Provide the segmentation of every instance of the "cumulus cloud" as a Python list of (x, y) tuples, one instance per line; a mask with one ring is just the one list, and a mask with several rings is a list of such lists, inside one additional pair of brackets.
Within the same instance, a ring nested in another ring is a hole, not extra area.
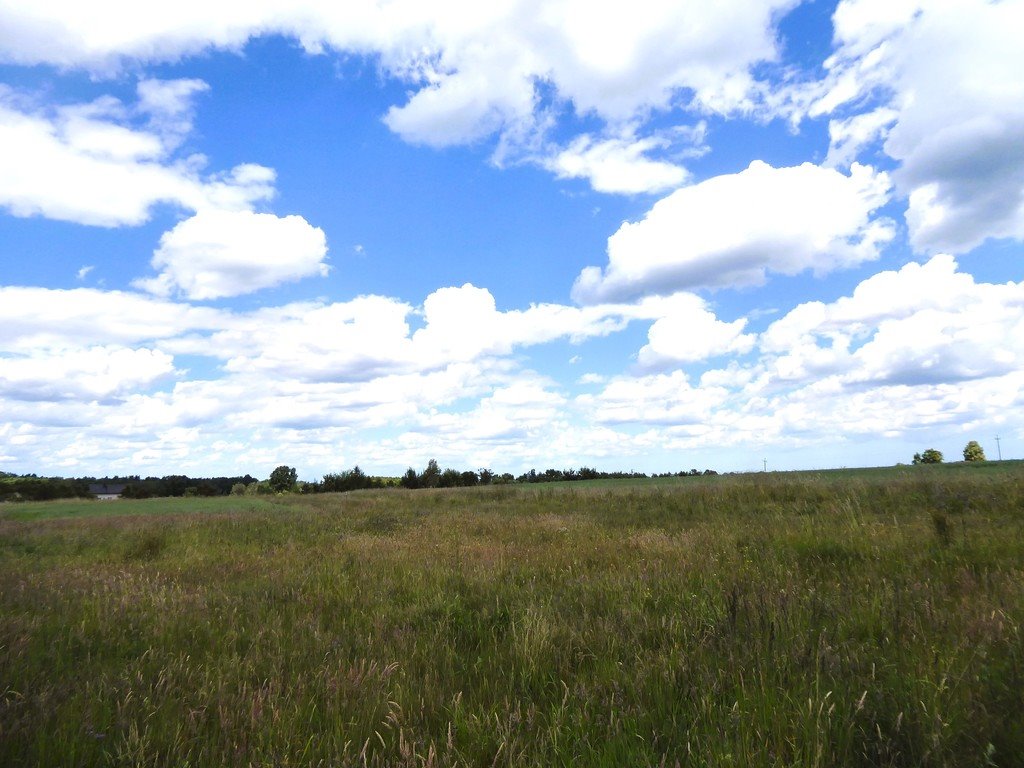
[(609, 239), (607, 268), (588, 267), (581, 272), (573, 288), (573, 298), (584, 303), (622, 299), (649, 293), (671, 293), (684, 288), (756, 285), (764, 282), (767, 272), (791, 275), (810, 269), (819, 274), (876, 258), (881, 245), (890, 240), (895, 232), (889, 220), (873, 218), (873, 213), (887, 202), (890, 184), (887, 175), (854, 163), (849, 175), (810, 164), (777, 169), (757, 160), (741, 173), (717, 177), (679, 190), (656, 203), (641, 221), (626, 223)]
[(898, 116), (897, 111), (887, 108), (879, 108), (872, 111), (856, 115), (845, 119), (831, 120), (829, 124), (830, 147), (825, 163), (827, 167), (840, 167), (849, 168), (864, 148), (879, 140), (887, 137), (889, 129)]
[[(500, 311), (489, 291), (468, 284), (434, 291), (419, 309), (390, 297), (366, 296), (335, 304), (299, 303), (244, 312), (200, 307), (156, 297), (115, 291), (0, 287), (0, 367), (6, 372), (0, 406), (3, 416), (19, 423), (83, 424), (139, 442), (132, 455), (168, 429), (201, 427), (209, 431), (300, 430), (372, 429), (404, 424), (410, 429), (440, 430), (447, 424), (472, 425), (472, 442), (482, 452), (511, 437), (517, 418), (520, 429), (551, 429), (553, 411), (565, 407), (566, 397), (528, 371), (513, 356), (518, 350), (562, 338), (577, 342), (619, 331), (629, 323), (687, 314), (715, 327), (716, 320), (697, 297), (654, 298), (630, 305), (603, 305), (583, 308), (550, 304)], [(173, 360), (188, 354), (219, 360), (224, 373), (209, 381), (197, 380)], [(438, 411), (468, 398), (480, 400), (471, 415)], [(652, 345), (665, 355), (693, 355), (670, 345), (663, 350), (656, 331)], [(16, 405), (32, 391), (37, 399), (33, 410)], [(152, 388), (171, 375), (177, 380), (169, 390)], [(409, 319), (418, 313), (423, 327), (413, 332)], [(721, 342), (735, 349), (744, 339)], [(118, 400), (117, 408), (96, 406)], [(741, 321), (722, 328), (742, 329)]]
[(233, 315), (229, 312), (158, 299), (136, 293), (83, 288), (69, 290), (34, 287), (0, 286), (0, 351), (23, 355), (42, 348), (69, 348), (95, 346), (126, 346), (200, 333), (230, 325)]
[(324, 261), (327, 251), (325, 234), (297, 215), (283, 217), (244, 210), (239, 211), (207, 209), (180, 223), (162, 236), (151, 265), (160, 272), (156, 278), (136, 280), (135, 286), (164, 297), (177, 290), (190, 299), (205, 300), (239, 295), (313, 275), (327, 276), (329, 267)]
[(165, 296), (176, 290), (191, 299), (210, 299), (238, 295), (309, 276), (327, 274), (325, 234), (297, 215), (281, 217), (253, 211), (254, 206), (274, 196), (274, 170), (247, 162), (225, 172), (202, 175), (203, 157), (176, 158), (174, 152), (192, 128), (192, 98), (208, 87), (200, 80), (143, 80), (138, 84), (139, 103), (129, 106), (107, 96), (90, 103), (48, 108), (35, 107), (10, 90), (0, 89), (0, 204), (17, 216), (34, 216), (108, 227), (143, 224), (157, 204), (169, 203), (195, 214), (164, 234), (151, 263), (159, 273), (156, 277), (136, 280), (135, 286)]
[(0, 397), (26, 401), (94, 400), (110, 398), (144, 388), (174, 372), (172, 356), (158, 350), (115, 347), (92, 347), (84, 349), (54, 351), (50, 350), (36, 351), (26, 356), (0, 356)]
[(241, 165), (229, 173), (201, 177), (202, 157), (176, 159), (170, 153), (178, 139), (167, 137), (181, 127), (182, 101), (199, 89), (195, 81), (174, 81), (156, 86), (150, 81), (150, 96), (159, 90), (176, 92), (177, 106), (171, 109), (176, 127), (153, 130), (132, 126), (130, 108), (111, 98), (54, 108), (42, 108), (28, 104), (17, 94), (0, 86), (0, 204), (16, 216), (44, 216), (51, 219), (108, 227), (143, 224), (158, 203), (170, 203), (192, 211), (210, 207), (240, 209), (268, 199), (273, 193), (274, 171), (253, 164)]
[(598, 392), (578, 396), (573, 403), (596, 424), (657, 428), (665, 445), (679, 448), (745, 444), (804, 445), (857, 437), (906, 437), (922, 430), (954, 430), (1005, 421), (1024, 400), (1024, 283), (984, 284), (958, 269), (954, 258), (942, 254), (926, 262), (876, 274), (859, 284), (851, 294), (830, 303), (806, 301), (770, 325), (756, 340), (756, 357), (733, 357), (727, 365), (692, 376), (680, 370), (619, 375), (608, 380)]
[(475, 407), (467, 412), (433, 412), (419, 417), (417, 428), (434, 436), (470, 443), (485, 454), (501, 450), (516, 450), (521, 446), (549, 433), (553, 424), (564, 421), (566, 416), (566, 397), (550, 388), (551, 384), (534, 375), (526, 374), (508, 383), (497, 386), (485, 397), (480, 398)]
[[(419, 309), (393, 298), (371, 296), (333, 304), (302, 303), (243, 312), (210, 309), (137, 294), (91, 290), (0, 289), (0, 418), (7, 453), (20, 462), (81, 468), (109, 465), (187, 471), (196, 451), (203, 453), (205, 471), (223, 456), (224, 466), (276, 466), (282, 449), (294, 463), (336, 470), (341, 450), (354, 461), (398, 464), (443, 453), (461, 466), (572, 463), (649, 453), (653, 448), (683, 451), (741, 444), (811, 445), (846, 437), (913, 434), (920, 430), (999, 422), (1024, 404), (1024, 283), (988, 284), (960, 271), (951, 257), (943, 256), (867, 278), (853, 292), (831, 303), (807, 302), (786, 313), (755, 338), (741, 320), (720, 321), (700, 298), (688, 294), (648, 298), (634, 304), (579, 307), (544, 305), (500, 311), (488, 291), (471, 285), (438, 290)], [(647, 342), (632, 375), (584, 376), (585, 386), (598, 390), (577, 396), (523, 367), (516, 350), (555, 339), (593, 339), (636, 321), (651, 321)], [(223, 363), (225, 374), (208, 380), (192, 376), (173, 362), (178, 355), (206, 355)], [(672, 367), (712, 359), (725, 352), (720, 367), (685, 372)], [(413, 332), (409, 318), (422, 314), (422, 328)], [(385, 430), (388, 436), (375, 440), (367, 430)], [(68, 445), (66, 429), (73, 426), (78, 437)]]
[[(309, 381), (358, 381), (387, 375), (440, 370), (450, 365), (508, 356), (518, 349), (563, 339), (576, 343), (620, 331), (633, 321), (655, 320), (673, 311), (664, 298), (629, 304), (614, 304), (577, 307), (555, 304), (536, 304), (524, 309), (499, 310), (489, 290), (469, 284), (442, 288), (430, 293), (419, 309), (395, 298), (368, 295), (346, 302), (326, 304), (294, 304), (234, 317), (229, 327), (213, 335), (211, 341), (183, 339), (174, 343), (183, 354), (210, 347), (227, 357), (226, 368), (234, 372), (282, 373)], [(422, 327), (412, 332), (409, 319), (415, 312), (422, 318)]]
[(858, 140), (870, 134), (885, 136), (884, 151), (901, 164), (893, 176), (899, 191), (910, 200), (906, 216), (912, 243), (920, 252), (966, 252), (991, 237), (1024, 238), (1024, 106), (1024, 48), (1020, 44), (1018, 30), (1024, 26), (1024, 7), (1020, 3), (972, 0), (926, 3), (915, 0), (895, 3), (872, 0), (842, 0), (834, 16), (837, 52), (826, 64), (830, 72), (827, 89), (811, 110), (819, 115), (852, 108), (873, 96), (884, 105), (868, 115), (838, 121), (830, 158), (846, 157), (855, 152)]
[(646, 154), (652, 150), (666, 148), (668, 141), (659, 137), (637, 139), (631, 136), (619, 138), (596, 139), (587, 133), (573, 140), (569, 146), (543, 161), (543, 165), (555, 173), (558, 178), (583, 178), (588, 180), (595, 191), (610, 193), (653, 193), (680, 186), (688, 180), (689, 174), (685, 168), (670, 162), (650, 158)]
[(968, 274), (959, 272), (952, 256), (939, 255), (923, 265), (910, 264), (895, 272), (882, 272), (861, 283), (852, 294), (828, 305), (818, 302), (804, 303), (771, 325), (762, 336), (761, 349), (773, 356), (769, 368), (780, 380), (808, 382), (830, 376), (834, 385), (857, 389), (869, 385), (922, 385), (999, 377), (1024, 366), (1024, 283), (979, 284)]
[(733, 354), (744, 354), (753, 348), (757, 336), (742, 332), (748, 322), (743, 318), (729, 323), (719, 320), (707, 307), (705, 302), (695, 295), (683, 293), (671, 297), (663, 304), (664, 314), (653, 323), (648, 332), (648, 343), (638, 353), (638, 363), (645, 368), (657, 368), (701, 361), (709, 358)]
[(715, 410), (725, 405), (730, 392), (723, 387), (693, 385), (685, 372), (677, 371), (634, 377), (617, 377), (607, 384), (600, 393), (581, 395), (575, 399), (577, 407), (589, 413), (595, 423), (604, 425), (637, 424), (668, 426), (690, 425), (695, 428), (715, 421)]
[(529, 135), (545, 123), (543, 91), (550, 87), (559, 103), (568, 104), (580, 115), (595, 114), (614, 125), (682, 104), (700, 111), (726, 114), (754, 109), (762, 92), (752, 72), (757, 65), (778, 59), (774, 24), (797, 0), (727, 0), (712, 5), (645, 0), (628, 6), (561, 0), (540, 5), (524, 0), (470, 5), (460, 2), (331, 3), (315, 0), (287, 4), (250, 3), (242, 7), (197, 3), (145, 7), (115, 0), (85, 7), (54, 0), (0, 7), (0, 59), (13, 63), (83, 67), (100, 74), (116, 72), (129, 62), (172, 61), (211, 48), (239, 50), (253, 37), (279, 33), (295, 38), (309, 51), (374, 55), (384, 71), (413, 85), (408, 102), (390, 108), (385, 122), (406, 140), (438, 146), (474, 141), (493, 132)]

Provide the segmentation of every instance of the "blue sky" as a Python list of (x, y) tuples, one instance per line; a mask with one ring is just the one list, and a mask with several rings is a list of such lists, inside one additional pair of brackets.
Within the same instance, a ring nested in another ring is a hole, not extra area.
[(0, 469), (51, 474), (266, 474), (284, 462), (308, 480), (358, 464), (371, 473), (394, 474), (435, 457), (443, 466), (509, 471), (582, 465), (643, 471), (788, 469), (893, 464), (931, 446), (956, 459), (968, 440), (977, 439), (990, 455), (1019, 456), (1024, 438), (1024, 275), (1024, 54), (1014, 32), (1024, 27), (1024, 2), (970, 0), (728, 0), (713, 4), (676, 0), (597, 5), (576, 0), (428, 3), (399, 0), (147, 4), (37, 0), (0, 6)]

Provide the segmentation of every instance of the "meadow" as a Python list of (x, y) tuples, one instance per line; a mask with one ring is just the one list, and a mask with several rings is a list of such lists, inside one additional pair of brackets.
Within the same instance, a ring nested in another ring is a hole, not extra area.
[(1024, 463), (993, 463), (842, 472), (788, 473), (412, 491), (394, 489), (336, 494), (101, 502), (67, 501), (0, 505), (0, 766), (1023, 766), (1024, 754)]

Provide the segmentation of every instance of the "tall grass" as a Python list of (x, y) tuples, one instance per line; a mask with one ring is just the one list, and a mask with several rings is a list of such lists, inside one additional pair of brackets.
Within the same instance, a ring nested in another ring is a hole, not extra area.
[(305, 497), (137, 502), (18, 506), (0, 513), (0, 765), (302, 766), (581, 765), (634, 766), (1024, 766), (1024, 473), (1014, 467), (996, 472), (930, 471), (780, 475), (408, 492), (397, 490)]

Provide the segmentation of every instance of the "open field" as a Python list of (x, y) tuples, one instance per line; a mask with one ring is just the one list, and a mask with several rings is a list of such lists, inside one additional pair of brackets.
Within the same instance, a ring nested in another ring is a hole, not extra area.
[(0, 766), (307, 766), (527, 766), (1022, 766), (1024, 760), (1024, 464), (994, 464), (424, 491), (387, 490), (336, 495), (0, 505)]

